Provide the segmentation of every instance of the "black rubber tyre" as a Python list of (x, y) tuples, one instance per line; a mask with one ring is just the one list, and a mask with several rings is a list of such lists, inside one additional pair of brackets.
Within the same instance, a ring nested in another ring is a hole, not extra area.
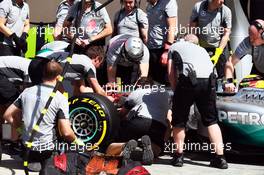
[(82, 139), (85, 143), (90, 145), (89, 149), (97, 149), (103, 147), (107, 145), (116, 139), (118, 132), (120, 124), (120, 120), (115, 107), (114, 104), (105, 97), (97, 94), (91, 93), (87, 93), (79, 96), (76, 96), (69, 99), (70, 114), (70, 118), (73, 130), (78, 138)]

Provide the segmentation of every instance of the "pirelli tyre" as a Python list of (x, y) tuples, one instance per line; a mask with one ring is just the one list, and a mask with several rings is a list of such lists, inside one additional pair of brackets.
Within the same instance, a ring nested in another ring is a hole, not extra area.
[(86, 149), (102, 149), (115, 139), (117, 136), (120, 124), (119, 116), (117, 115), (117, 111), (113, 103), (109, 101), (106, 97), (97, 94), (91, 93), (87, 93), (79, 96), (75, 96), (69, 99), (70, 117), (72, 127), (74, 131), (78, 138), (82, 139), (88, 148)]

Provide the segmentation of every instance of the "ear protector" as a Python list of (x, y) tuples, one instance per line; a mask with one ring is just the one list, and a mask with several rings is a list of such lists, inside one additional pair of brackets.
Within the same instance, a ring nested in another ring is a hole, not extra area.
[(258, 31), (262, 30), (262, 32), (260, 34), (263, 41), (264, 39), (264, 28), (259, 22), (255, 20), (256, 21), (251, 22), (250, 25), (252, 25), (256, 27)]

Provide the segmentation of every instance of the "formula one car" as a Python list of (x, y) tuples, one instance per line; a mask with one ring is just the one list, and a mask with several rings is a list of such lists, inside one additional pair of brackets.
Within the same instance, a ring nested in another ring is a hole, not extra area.
[[(258, 76), (253, 78), (245, 78), (240, 84), (240, 88), (238, 92), (230, 94), (222, 92), (217, 93), (217, 99), (216, 104), (218, 113), (219, 125), (221, 129), (225, 145), (229, 145), (227, 151), (231, 151), (232, 153), (247, 154), (264, 154), (264, 91), (263, 87), (261, 88), (255, 88), (262, 84), (263, 80), (260, 80)], [(202, 124), (198, 118), (198, 124), (194, 127), (197, 131), (198, 136), (202, 136), (202, 138), (208, 138), (207, 130)], [(193, 116), (200, 118), (199, 114), (196, 110)]]

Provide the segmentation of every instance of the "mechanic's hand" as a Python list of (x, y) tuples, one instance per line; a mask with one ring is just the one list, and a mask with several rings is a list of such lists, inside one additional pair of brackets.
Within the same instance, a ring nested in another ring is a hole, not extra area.
[(115, 102), (117, 100), (115, 98), (111, 96), (107, 96), (107, 97), (111, 102)]
[(81, 46), (84, 47), (85, 47), (90, 44), (89, 39), (80, 39), (81, 43)]
[(26, 53), (26, 52), (28, 48), (27, 47), (27, 41), (26, 40), (28, 36), (29, 35), (25, 32), (23, 32), (20, 38), (20, 40), (21, 46), (20, 46), (22, 51), (24, 52), (22, 53)]
[(234, 84), (235, 83), (227, 83), (225, 84), (224, 85), (224, 91), (230, 93), (231, 93), (235, 92), (236, 88)]
[(165, 50), (161, 56), (160, 60), (162, 65), (165, 66), (167, 66), (168, 62), (168, 50)]
[(27, 45), (26, 40), (22, 39), (24, 38), (19, 38), (14, 32), (9, 38), (14, 41), (17, 49), (20, 50), (21, 50), (25, 53), (27, 49)]
[(80, 38), (76, 38), (76, 39), (75, 43), (79, 46), (82, 46), (82, 42)]
[(163, 66), (167, 66), (168, 62), (168, 52), (170, 48), (170, 47), (172, 44), (173, 43), (166, 42), (164, 45), (164, 50), (162, 55), (161, 56), (160, 61)]
[(81, 146), (85, 146), (84, 142), (80, 139), (79, 140), (76, 136), (76, 139), (71, 143)]
[(215, 55), (211, 57), (211, 61), (212, 61), (214, 65), (216, 65), (218, 61), (220, 56), (223, 52), (223, 49), (219, 48), (216, 48), (215, 53)]

